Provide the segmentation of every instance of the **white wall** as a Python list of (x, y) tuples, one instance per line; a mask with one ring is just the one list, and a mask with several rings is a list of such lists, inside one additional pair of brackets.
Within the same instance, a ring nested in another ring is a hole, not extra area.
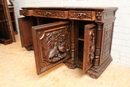
[(116, 16), (117, 18), (115, 22), (114, 31), (112, 47), (112, 54), (111, 52), (113, 59), (113, 61), (123, 65), (128, 66), (130, 67), (130, 3), (129, 5), (130, 1), (130, 0), (12, 0), (14, 3), (15, 7), (16, 17), (20, 17), (19, 15), (19, 11), (21, 7), (28, 6), (93, 6), (91, 7), (96, 6), (115, 6), (119, 8), (117, 11)]

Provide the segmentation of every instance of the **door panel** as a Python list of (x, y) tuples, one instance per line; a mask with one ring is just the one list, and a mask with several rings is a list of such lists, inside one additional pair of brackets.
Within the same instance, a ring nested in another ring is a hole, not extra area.
[(31, 46), (33, 42), (32, 41), (32, 33), (31, 29), (32, 25), (31, 19), (28, 17), (22, 17), (24, 18), (20, 18), (18, 19), (19, 25), (20, 35), (22, 47), (26, 47)]
[(84, 35), (84, 47), (83, 62), (83, 73), (87, 73), (85, 72), (92, 67), (94, 59), (95, 45), (95, 33), (96, 35), (95, 29), (95, 25), (93, 24), (87, 24), (86, 26), (85, 24)]
[(33, 43), (34, 47), (35, 59), (37, 71), (37, 74), (39, 74), (51, 68), (60, 63), (65, 61), (66, 60), (70, 58), (70, 33), (69, 22), (61, 21), (60, 22), (56, 22), (40, 25), (32, 27)]

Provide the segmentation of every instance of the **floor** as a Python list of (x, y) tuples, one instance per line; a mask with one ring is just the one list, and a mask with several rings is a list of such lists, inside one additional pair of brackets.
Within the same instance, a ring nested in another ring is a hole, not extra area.
[(24, 48), (21, 47), (19, 36), (16, 36), (16, 42), (11, 44), (7, 45), (0, 44), (0, 87), (130, 87), (130, 68), (117, 64), (112, 62), (108, 67), (98, 79), (94, 79), (90, 78), (87, 74), (83, 75), (82, 72), (82, 70), (77, 68), (75, 69), (69, 69), (66, 65), (62, 63), (59, 65), (47, 71), (40, 75), (37, 75), (36, 72), (34, 56), (34, 52), (32, 51), (28, 51)]

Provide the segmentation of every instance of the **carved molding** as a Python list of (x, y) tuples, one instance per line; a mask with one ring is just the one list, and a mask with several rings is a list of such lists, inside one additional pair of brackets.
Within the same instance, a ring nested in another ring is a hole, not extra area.
[(78, 12), (74, 11), (70, 11), (69, 14), (69, 18), (72, 19), (78, 19), (82, 20), (80, 19), (85, 20), (94, 20), (93, 15), (95, 13), (91, 12), (87, 11), (88, 12), (84, 12), (76, 11)]
[(24, 16), (29, 15), (28, 10), (20, 10), (20, 15), (26, 15)]
[(20, 10), (20, 15), (29, 16), (33, 16), (33, 10)]
[(34, 16), (47, 17), (60, 18), (68, 18), (68, 11), (51, 11), (47, 10), (49, 11), (43, 10), (34, 10)]

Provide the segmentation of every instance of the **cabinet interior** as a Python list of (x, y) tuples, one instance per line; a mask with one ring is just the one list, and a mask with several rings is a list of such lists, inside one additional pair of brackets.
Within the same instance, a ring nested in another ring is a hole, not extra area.
[(33, 26), (35, 26), (43, 24), (51, 23), (60, 21), (64, 20), (65, 22), (65, 19), (61, 19), (49, 18), (36, 17), (32, 17), (32, 20), (33, 24), (32, 22)]
[(80, 21), (79, 23), (78, 21), (78, 31), (77, 29), (78, 33), (77, 31), (78, 35), (78, 36), (77, 40), (78, 38), (77, 42), (78, 46), (77, 44), (78, 48), (78, 61), (80, 61), (82, 65), (83, 61), (83, 56), (84, 52), (83, 54), (84, 50), (84, 38), (85, 30), (84, 32), (85, 26), (85, 25), (93, 23), (93, 22), (84, 21)]

